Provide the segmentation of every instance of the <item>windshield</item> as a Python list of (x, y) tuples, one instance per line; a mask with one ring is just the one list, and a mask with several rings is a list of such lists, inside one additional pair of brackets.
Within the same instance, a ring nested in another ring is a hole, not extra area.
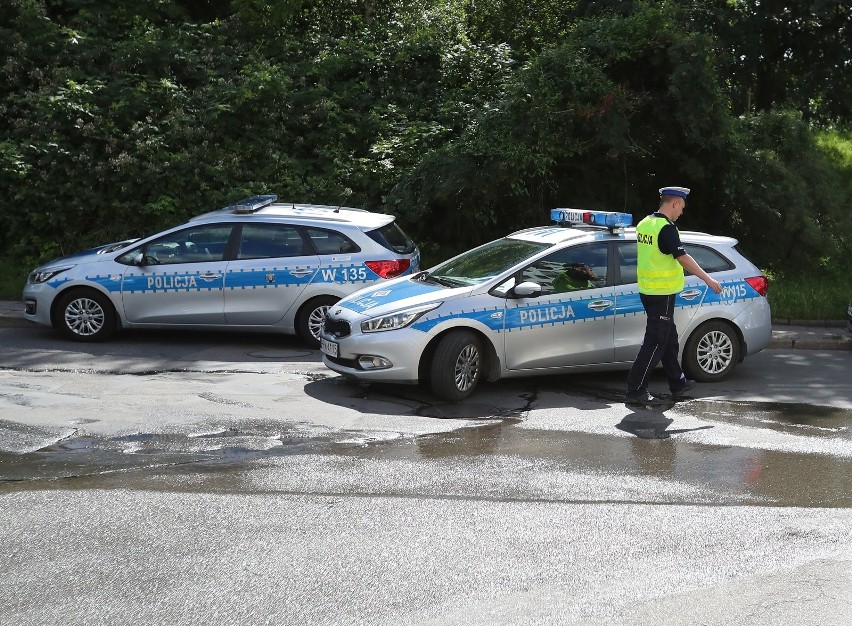
[(505, 238), (483, 245), (435, 267), (429, 274), (430, 278), (454, 285), (476, 285), (501, 274), (541, 251), (550, 247), (550, 244), (526, 241), (515, 239)]

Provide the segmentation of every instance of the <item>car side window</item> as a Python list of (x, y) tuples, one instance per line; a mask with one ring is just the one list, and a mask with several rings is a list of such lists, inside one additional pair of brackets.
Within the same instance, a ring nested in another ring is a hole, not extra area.
[[(685, 251), (708, 273), (723, 271), (733, 269), (734, 265), (714, 249), (696, 244), (685, 243), (683, 246)], [(616, 256), (619, 269), (619, 277), (618, 284), (628, 284), (637, 282), (637, 249), (635, 241), (616, 244)]]
[(360, 252), (360, 247), (350, 239), (344, 235), (336, 231), (314, 228), (306, 228), (305, 230), (318, 255), (323, 255)]
[(267, 224), (243, 224), (240, 236), (240, 243), (236, 258), (240, 260), (251, 259), (292, 257), (307, 254), (303, 238), (298, 229), (290, 225), (266, 223)]
[(605, 286), (607, 270), (607, 245), (605, 243), (579, 246), (559, 250), (533, 263), (521, 272), (520, 282), (532, 281), (542, 286), (542, 295), (547, 295), (600, 287)]
[(731, 262), (714, 249), (696, 244), (684, 244), (684, 249), (698, 264), (706, 273), (711, 273), (729, 270), (735, 267)]
[(117, 262), (129, 265), (133, 264), (141, 253), (143, 256), (143, 263), (147, 265), (166, 264), (178, 264), (221, 261), (224, 256), (233, 225), (227, 225), (210, 225), (193, 227), (174, 232), (135, 248), (117, 258)]
[(626, 284), (637, 283), (637, 245), (635, 241), (631, 242), (618, 243), (616, 246), (616, 259), (619, 271), (617, 284)]

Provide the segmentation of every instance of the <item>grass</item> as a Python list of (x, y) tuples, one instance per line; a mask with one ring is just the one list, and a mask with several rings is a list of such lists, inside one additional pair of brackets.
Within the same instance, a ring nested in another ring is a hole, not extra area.
[[(773, 318), (777, 320), (844, 320), (848, 302), (852, 299), (852, 275), (848, 272), (839, 272), (839, 277), (771, 277), (768, 296)], [(8, 259), (0, 259), (0, 300), (20, 300), (27, 273), (31, 268), (19, 268)]]
[(768, 294), (773, 320), (845, 320), (847, 306), (852, 297), (852, 275), (846, 272), (836, 277), (811, 276), (794, 278), (790, 277), (771, 279)]
[(28, 273), (31, 268), (23, 268), (19, 267), (9, 259), (0, 259), (0, 299), (5, 300), (20, 300), (22, 296), (22, 292)]

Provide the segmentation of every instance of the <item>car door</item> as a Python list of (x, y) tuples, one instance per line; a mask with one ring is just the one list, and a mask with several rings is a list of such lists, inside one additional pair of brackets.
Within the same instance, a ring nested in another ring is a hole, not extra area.
[(232, 224), (216, 224), (191, 227), (176, 231), (150, 241), (122, 256), (142, 262), (129, 265), (122, 278), (121, 293), (125, 316), (129, 322), (136, 324), (166, 324), (223, 325), (225, 320), (223, 309), (223, 277), (227, 262), (223, 259), (232, 229)]
[(239, 232), (234, 235), (239, 241), (234, 258), (228, 265), (225, 278), (224, 313), (228, 325), (274, 325), (282, 319), (314, 278), (319, 265), (318, 257), (306, 242), (301, 229), (289, 224), (277, 223), (238, 224)]
[[(616, 306), (614, 345), (616, 361), (634, 361), (642, 342), (647, 319), (640, 299), (636, 277), (636, 264), (637, 254), (635, 241), (622, 241), (615, 244), (614, 257), (617, 265), (615, 294)], [(690, 323), (702, 305), (707, 288), (704, 282), (691, 274), (686, 274), (684, 288), (676, 295), (675, 310), (675, 321), (679, 334), (679, 339), (682, 343)], [(732, 265), (718, 253), (707, 247), (684, 243), (684, 249), (709, 273), (730, 269)]]
[(613, 357), (613, 318), (615, 301), (612, 287), (607, 285), (608, 251), (606, 242), (596, 242), (562, 249), (538, 260), (521, 271), (516, 278), (517, 283), (532, 281), (542, 286), (541, 295), (533, 298), (507, 299), (504, 316), (504, 357), (507, 367), (512, 370), (562, 367), (610, 362)]

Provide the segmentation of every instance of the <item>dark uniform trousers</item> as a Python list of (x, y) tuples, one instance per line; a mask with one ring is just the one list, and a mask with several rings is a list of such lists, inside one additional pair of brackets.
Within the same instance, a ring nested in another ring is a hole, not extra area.
[(670, 389), (677, 389), (682, 383), (683, 373), (678, 360), (679, 345), (677, 331), (674, 320), (674, 308), (676, 295), (657, 295), (639, 294), (647, 315), (646, 331), (642, 345), (627, 378), (627, 389), (629, 393), (647, 389), (649, 375), (661, 361), (667, 376)]

